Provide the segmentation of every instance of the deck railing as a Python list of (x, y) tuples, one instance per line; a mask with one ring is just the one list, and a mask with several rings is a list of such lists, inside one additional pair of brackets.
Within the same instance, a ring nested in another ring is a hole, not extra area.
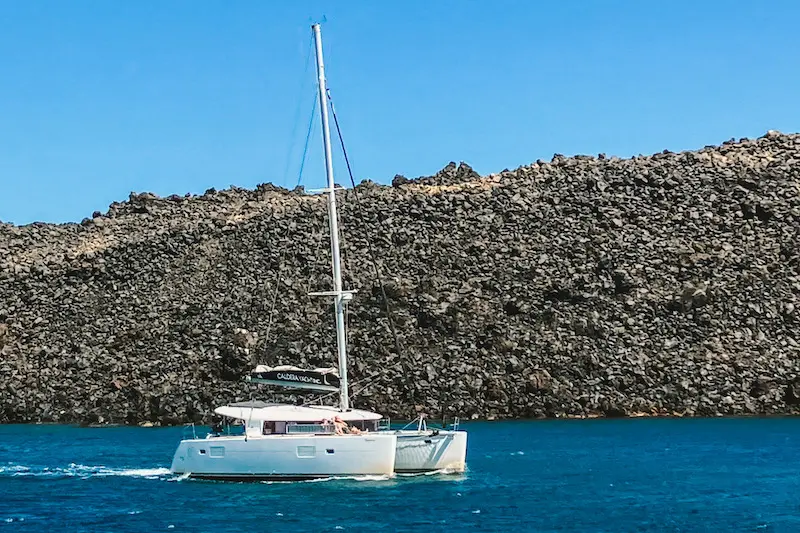
[(197, 439), (196, 429), (194, 423), (187, 423), (189, 424), (184, 424), (182, 434), (182, 440), (185, 440), (191, 437), (193, 439)]

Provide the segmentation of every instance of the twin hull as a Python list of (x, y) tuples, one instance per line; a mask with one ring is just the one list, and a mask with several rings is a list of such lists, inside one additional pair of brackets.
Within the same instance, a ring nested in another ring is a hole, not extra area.
[(443, 431), (436, 434), (429, 431), (402, 430), (364, 435), (279, 435), (247, 437), (233, 436), (183, 440), (175, 453), (171, 468), (172, 472), (207, 479), (295, 480), (334, 476), (371, 475), (388, 475), (394, 472), (409, 473), (436, 471), (464, 472), (466, 461), (467, 433), (463, 431)]
[(433, 471), (464, 472), (466, 464), (467, 433), (463, 431), (442, 431), (438, 432), (413, 430), (392, 431), (397, 435), (397, 448), (395, 460), (395, 472), (402, 473), (428, 472)]
[(279, 435), (257, 436), (232, 436), (185, 440), (181, 442), (174, 456), (171, 468), (172, 472), (205, 479), (294, 480), (336, 476), (371, 475), (391, 475), (394, 470), (397, 437), (392, 434), (374, 434), (368, 435)]

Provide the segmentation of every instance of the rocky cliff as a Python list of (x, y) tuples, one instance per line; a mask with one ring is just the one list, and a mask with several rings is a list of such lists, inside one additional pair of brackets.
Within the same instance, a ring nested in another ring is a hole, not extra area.
[[(800, 409), (800, 136), (771, 132), (756, 140), (733, 141), (695, 151), (631, 158), (561, 157), (482, 178), (465, 165), (450, 165), (434, 176), (412, 180), (397, 176), (391, 187), (365, 182), (340, 194), (346, 285), (359, 290), (348, 315), (356, 405), (407, 418), (419, 412), (481, 418), (653, 414), (693, 415), (791, 413)], [(251, 191), (237, 188), (184, 197), (137, 194), (78, 224), (0, 225), (0, 422), (63, 421), (139, 423), (201, 420), (218, 403), (268, 394), (240, 381), (253, 362), (329, 366), (336, 363), (331, 303), (306, 293), (330, 288), (328, 233), (324, 198), (265, 185)], [(382, 274), (401, 349), (397, 352), (366, 244), (369, 237)], [(272, 325), (267, 324), (276, 292)]]

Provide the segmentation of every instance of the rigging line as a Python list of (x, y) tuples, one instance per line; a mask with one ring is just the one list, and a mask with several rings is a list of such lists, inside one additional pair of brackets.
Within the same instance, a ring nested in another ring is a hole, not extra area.
[[(356, 201), (356, 212), (359, 219), (359, 222), (364, 230), (370, 258), (386, 309), (387, 318), (393, 338), (398, 359), (406, 375), (408, 375), (408, 369), (403, 361), (402, 354), (402, 349), (392, 317), (392, 312), (388, 298), (386, 294), (379, 267), (375, 258), (373, 247), (366, 228), (361, 207), (360, 196), (355, 184), (353, 174), (345, 146), (337, 116), (329, 88), (327, 91), (327, 98), (331, 107), (331, 112), (342, 149), (343, 155), (346, 165)], [(382, 218), (378, 217), (378, 222), (385, 234), (388, 234), (383, 226)], [(412, 385), (410, 395), (413, 404), (414, 398), (414, 388)]]
[(312, 133), (314, 124), (316, 119), (316, 108), (318, 99), (315, 93), (311, 116), (308, 127), (301, 161), (301, 165), (299, 171), (298, 180), (295, 186), (296, 189), (300, 185), (302, 178), (309, 147), (310, 138)]
[[(337, 390), (318, 397), (310, 401), (301, 404), (301, 406), (306, 406), (318, 401), (320, 402), (328, 398), (339, 394), (339, 391)], [(354, 387), (379, 375), (379, 371), (372, 374), (364, 377), (359, 380), (353, 382), (352, 385)], [(360, 392), (377, 382), (373, 382), (363, 387), (358, 391)]]
[[(353, 392), (353, 396), (357, 396), (356, 395), (361, 393), (369, 388), (373, 386), (377, 383), (377, 381), (373, 381), (373, 382), (368, 383), (356, 391)], [(353, 386), (356, 386), (364, 380), (360, 380), (362, 381), (355, 382)]]
[[(292, 154), (294, 147), (298, 125), (300, 122), (300, 116), (302, 109), (302, 98), (298, 98), (295, 114), (295, 118), (293, 122), (293, 126), (290, 138), (290, 144), (283, 176), (282, 184), (286, 184), (292, 159)], [(309, 69), (311, 53), (313, 49), (313, 37), (310, 38), (304, 66), (303, 75), (300, 88), (299, 95), (304, 95), (308, 77), (307, 74)]]
[[(281, 252), (278, 262), (278, 273), (269, 313), (268, 323), (265, 336), (265, 346), (269, 339), (278, 295), (280, 290), (281, 276), (281, 269), (286, 253), (287, 247), (286, 242), (282, 243)], [(314, 101), (312, 107), (311, 117), (309, 121), (308, 128), (297, 181), (295, 188), (299, 187), (302, 180), (304, 167), (308, 152), (309, 142), (315, 121), (316, 113), (317, 99), (315, 94)], [(288, 238), (291, 228), (291, 224), (288, 224), (284, 236), (284, 242)]]

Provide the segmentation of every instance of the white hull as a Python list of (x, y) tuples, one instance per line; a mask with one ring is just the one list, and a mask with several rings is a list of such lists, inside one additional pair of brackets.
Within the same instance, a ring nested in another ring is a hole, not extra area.
[(176, 451), (172, 462), (171, 471), (177, 474), (187, 474), (191, 477), (207, 479), (236, 480), (297, 480), (336, 476), (391, 475), (394, 470), (397, 437), (392, 434), (373, 434), (367, 435), (281, 435), (251, 436), (245, 440), (244, 436), (231, 436), (183, 440)]
[(466, 464), (467, 432), (461, 431), (439, 430), (438, 434), (433, 434), (431, 430), (398, 430), (390, 432), (397, 435), (397, 440), (395, 464), (395, 472), (402, 473), (412, 473), (436, 471), (445, 471), (455, 473), (465, 472)]

